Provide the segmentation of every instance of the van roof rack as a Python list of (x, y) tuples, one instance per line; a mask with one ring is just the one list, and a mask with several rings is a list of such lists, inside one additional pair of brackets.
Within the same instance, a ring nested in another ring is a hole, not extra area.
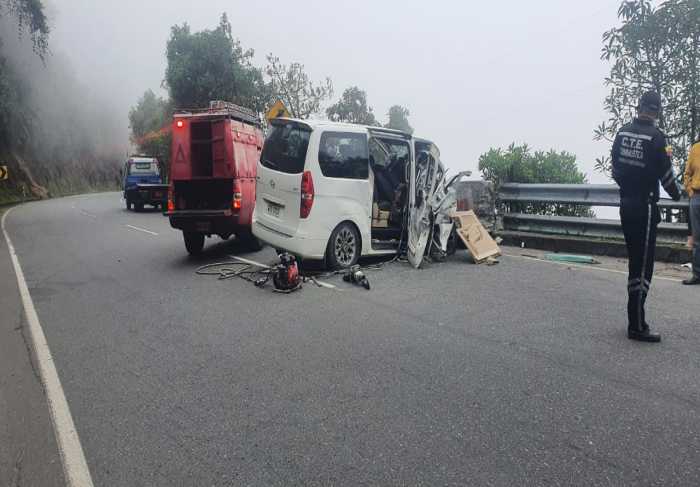
[(260, 126), (261, 122), (259, 116), (253, 111), (249, 109), (224, 100), (214, 100), (209, 103), (209, 108), (191, 109), (185, 109), (177, 110), (175, 114), (181, 114), (204, 115), (208, 114), (217, 115), (223, 115), (242, 122), (258, 126)]
[(388, 135), (407, 139), (411, 139), (412, 135), (406, 132), (394, 129), (391, 129), (382, 127), (368, 126), (367, 129), (371, 133), (382, 135)]

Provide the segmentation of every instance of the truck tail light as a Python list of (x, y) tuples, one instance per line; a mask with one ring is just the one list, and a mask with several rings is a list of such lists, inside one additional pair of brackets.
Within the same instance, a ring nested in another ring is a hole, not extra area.
[(314, 200), (314, 188), (312, 175), (310, 171), (305, 171), (303, 174), (301, 184), (300, 218), (307, 218), (311, 211)]
[(233, 191), (232, 208), (235, 210), (240, 210), (242, 206), (242, 195), (239, 182), (235, 180), (233, 186)]
[(170, 211), (175, 211), (173, 184), (171, 183), (168, 188), (167, 201), (167, 210)]
[(176, 123), (176, 127), (179, 128), (183, 128), (184, 126), (184, 121), (182, 120), (177, 120)]

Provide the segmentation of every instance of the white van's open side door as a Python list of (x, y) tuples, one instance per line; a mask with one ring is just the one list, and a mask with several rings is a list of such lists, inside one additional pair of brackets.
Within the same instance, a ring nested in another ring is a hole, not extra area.
[(416, 143), (415, 162), (412, 168), (409, 196), (409, 210), (407, 236), (407, 259), (417, 269), (422, 263), (426, 248), (431, 238), (433, 227), (431, 201), (437, 183), (436, 179), (438, 171), (439, 154), (436, 147), (432, 144), (427, 145), (423, 150), (419, 150), (420, 145)]

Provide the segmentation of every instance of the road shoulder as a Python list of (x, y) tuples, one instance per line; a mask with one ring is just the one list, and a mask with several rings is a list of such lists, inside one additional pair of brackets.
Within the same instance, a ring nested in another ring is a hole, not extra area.
[(17, 486), (65, 486), (60, 458), (53, 430), (46, 398), (31, 352), (31, 344), (14, 271), (5, 239), (0, 237), (0, 325), (0, 485)]

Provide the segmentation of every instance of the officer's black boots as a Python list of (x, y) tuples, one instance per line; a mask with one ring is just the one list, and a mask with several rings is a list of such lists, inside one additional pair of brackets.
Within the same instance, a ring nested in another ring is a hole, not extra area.
[(657, 343), (661, 341), (661, 337), (660, 334), (651, 332), (647, 327), (645, 330), (639, 331), (628, 329), (628, 338), (631, 340), (641, 341), (642, 342)]
[(682, 282), (683, 285), (700, 285), (700, 277), (697, 276), (693, 276), (692, 278), (684, 280)]

